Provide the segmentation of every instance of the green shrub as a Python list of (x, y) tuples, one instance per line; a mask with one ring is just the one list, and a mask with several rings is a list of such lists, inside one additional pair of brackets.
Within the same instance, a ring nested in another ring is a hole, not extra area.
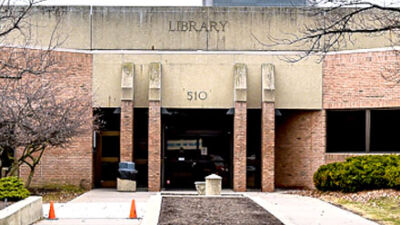
[(398, 166), (393, 166), (386, 168), (385, 175), (385, 179), (388, 180), (389, 187), (397, 189), (400, 189), (400, 167)]
[(30, 195), (30, 192), (24, 187), (24, 183), (17, 177), (5, 177), (0, 179), (0, 200), (3, 200), (7, 198), (7, 200), (11, 201), (15, 201), (26, 198)]
[(333, 191), (354, 192), (363, 190), (367, 190), (385, 188), (400, 188), (400, 156), (396, 155), (369, 155), (367, 156), (360, 156), (347, 158), (345, 162), (333, 163), (321, 166), (315, 173), (313, 178), (315, 186), (318, 190), (325, 191)]

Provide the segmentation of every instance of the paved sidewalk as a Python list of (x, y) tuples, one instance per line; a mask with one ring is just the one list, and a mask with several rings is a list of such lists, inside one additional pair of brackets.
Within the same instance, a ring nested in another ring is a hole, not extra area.
[[(59, 203), (55, 204), (55, 213), (58, 220), (43, 220), (37, 223), (37, 225), (68, 225), (83, 224), (87, 225), (97, 224), (101, 225), (116, 224), (126, 225), (124, 224), (140, 224), (144, 216), (146, 209), (146, 205), (151, 196), (157, 194), (150, 192), (137, 192), (133, 193), (125, 192), (118, 192), (114, 189), (94, 189), (78, 197), (67, 203)], [(132, 199), (135, 199), (137, 214), (139, 218), (138, 220), (134, 220), (128, 219)], [(44, 204), (43, 209), (44, 217), (47, 218), (49, 210), (49, 204)]]
[[(150, 197), (157, 194), (153, 192), (146, 192), (124, 193), (118, 192), (114, 189), (94, 189), (67, 203), (59, 204), (55, 204), (55, 212), (58, 219), (54, 221), (48, 220), (43, 220), (35, 224), (38, 225), (106, 225), (110, 224), (123, 225), (136, 225), (141, 224), (142, 219), (136, 220), (127, 219), (130, 210), (131, 200), (134, 198), (136, 202), (137, 211), (139, 218), (143, 218)], [(243, 194), (248, 196), (270, 212), (287, 225), (377, 225), (377, 224), (348, 211), (342, 209), (318, 199), (294, 195), (284, 194), (278, 192), (272, 193), (248, 192), (235, 194)], [(46, 218), (49, 210), (49, 204), (44, 204), (43, 209)], [(223, 193), (227, 194), (233, 192), (224, 190)], [(188, 194), (193, 192), (182, 192)], [(183, 193), (178, 191), (173, 193)]]
[(318, 199), (302, 196), (278, 193), (262, 193), (258, 192), (250, 193), (248, 191), (247, 195), (270, 212), (287, 225), (378, 225), (378, 224), (355, 214)]

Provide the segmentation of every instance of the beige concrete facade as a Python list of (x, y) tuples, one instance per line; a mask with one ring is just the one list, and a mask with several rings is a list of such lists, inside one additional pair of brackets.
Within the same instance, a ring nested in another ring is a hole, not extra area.
[(75, 49), (91, 49), (91, 16), (89, 7), (34, 7), (27, 18), (32, 26), (24, 26), (21, 28), (29, 29), (32, 36), (32, 40), (36, 40), (29, 45), (31, 45), (48, 47), (51, 39), (52, 40), (52, 44), (60, 48)]
[[(316, 22), (311, 18), (312, 10), (293, 7), (288, 8), (272, 7), (83, 7), (73, 6), (71, 7), (35, 7), (29, 19), (32, 24), (33, 46), (47, 46), (54, 30), (55, 39), (60, 42), (57, 47), (78, 50), (88, 50), (94, 53), (93, 78), (94, 106), (99, 107), (120, 107), (121, 85), (121, 68), (124, 63), (133, 63), (135, 67), (135, 107), (148, 107), (148, 71), (148, 64), (155, 62), (161, 63), (164, 72), (162, 92), (162, 107), (179, 108), (233, 108), (232, 75), (233, 65), (237, 63), (247, 64), (249, 77), (248, 108), (261, 108), (261, 65), (266, 63), (275, 65), (276, 75), (276, 97), (275, 106), (279, 109), (322, 109), (322, 66), (315, 57), (293, 64), (281, 59), (296, 55), (298, 50), (307, 49), (307, 46), (274, 45), (269, 37), (282, 39), (299, 35), (302, 27)], [(390, 46), (392, 43), (389, 35), (376, 37), (354, 36), (352, 46), (345, 46), (346, 49), (368, 48)], [(188, 92), (202, 95), (200, 100), (188, 100)]]
[[(246, 64), (248, 72), (248, 108), (261, 108), (261, 68), (263, 63), (269, 63), (275, 65), (276, 108), (322, 109), (322, 65), (315, 62), (315, 57), (293, 64), (280, 60), (279, 55), (242, 53), (232, 53), (228, 54), (187, 52), (183, 53), (153, 53), (131, 52), (126, 54), (118, 53), (112, 54), (94, 54), (93, 77), (94, 105), (100, 107), (120, 107), (121, 77), (122, 64), (129, 62), (135, 64), (135, 107), (148, 107), (148, 65), (152, 62), (160, 62), (163, 70), (162, 95), (162, 107), (179, 108), (233, 108), (233, 71), (235, 62)], [(202, 99), (188, 100), (189, 91), (200, 93)]]
[[(114, 49), (145, 50), (230, 50), (248, 51), (269, 50), (295, 50), (304, 49), (308, 46), (274, 45), (269, 37), (281, 39), (300, 34), (300, 28), (305, 25), (315, 23), (310, 16), (313, 12), (309, 9), (293, 7), (286, 8), (274, 7), (81, 7), (74, 6), (70, 7), (37, 7), (32, 11), (33, 16), (28, 18), (32, 24), (37, 25), (33, 28), (33, 36), (39, 40), (38, 44), (46, 46), (55, 26), (58, 25), (57, 34), (63, 42), (60, 47), (75, 49), (95, 49), (110, 50)], [(347, 49), (368, 48), (390, 46), (392, 37), (388, 35), (379, 37), (369, 38), (360, 35), (353, 38), (354, 46), (340, 46)]]

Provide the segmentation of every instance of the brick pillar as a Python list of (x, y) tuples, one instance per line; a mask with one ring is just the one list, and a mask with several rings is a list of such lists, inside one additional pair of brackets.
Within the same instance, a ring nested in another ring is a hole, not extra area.
[(329, 163), (325, 161), (326, 139), (326, 110), (323, 110), (312, 113), (312, 131), (311, 136), (312, 142), (311, 140), (312, 156), (313, 156), (310, 164), (311, 166), (310, 172), (307, 181), (307, 186), (312, 189), (316, 189), (313, 182), (313, 173), (318, 170), (321, 165)]
[(262, 124), (261, 133), (262, 137), (261, 160), (261, 175), (262, 179), (261, 184), (261, 188), (263, 192), (273, 192), (275, 187), (275, 92), (275, 88), (274, 84), (275, 80), (274, 67), (272, 64), (263, 64), (261, 68), (262, 78)]
[(261, 186), (263, 192), (270, 192), (274, 191), (275, 183), (274, 181), (275, 177), (275, 117), (275, 104), (272, 102), (263, 102), (262, 105), (262, 146), (261, 151), (262, 167), (261, 171), (262, 177), (262, 188)]
[(148, 138), (148, 191), (160, 191), (161, 187), (161, 64), (157, 63), (151, 63), (149, 66), (149, 116), (148, 127), (149, 125), (148, 133), (149, 131)]
[(234, 165), (233, 163), (234, 172), (233, 174), (234, 178), (233, 182), (234, 186), (234, 191), (238, 191), (242, 192), (246, 191), (246, 162), (247, 156), (246, 158), (247, 150), (246, 152), (247, 142), (247, 102), (235, 102), (234, 128), (234, 149), (233, 156)]
[(245, 64), (236, 64), (234, 68), (234, 105), (235, 109), (234, 122), (233, 156), (233, 187), (234, 191), (238, 191), (242, 192), (246, 191), (246, 167), (247, 153), (246, 149), (247, 145), (247, 69)]
[(133, 138), (134, 132), (133, 134), (134, 122), (134, 105), (132, 101), (127, 101), (123, 100), (122, 102), (121, 100), (121, 111), (120, 144), (120, 161), (133, 161)]
[(148, 176), (148, 187), (149, 191), (159, 191), (161, 186), (161, 155), (161, 115), (160, 110), (161, 112), (160, 102), (152, 101), (149, 104), (149, 121), (148, 126), (149, 126), (148, 149), (148, 169), (149, 167)]
[(121, 72), (122, 72), (121, 79), (121, 104), (120, 140), (120, 161), (133, 161), (133, 148), (134, 112), (134, 64), (130, 63), (126, 63), (122, 65)]

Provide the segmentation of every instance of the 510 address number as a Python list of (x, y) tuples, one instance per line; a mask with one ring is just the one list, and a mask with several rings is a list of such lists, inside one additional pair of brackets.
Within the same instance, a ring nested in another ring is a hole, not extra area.
[(207, 99), (208, 97), (208, 92), (206, 91), (186, 91), (187, 99), (189, 101), (203, 101)]

